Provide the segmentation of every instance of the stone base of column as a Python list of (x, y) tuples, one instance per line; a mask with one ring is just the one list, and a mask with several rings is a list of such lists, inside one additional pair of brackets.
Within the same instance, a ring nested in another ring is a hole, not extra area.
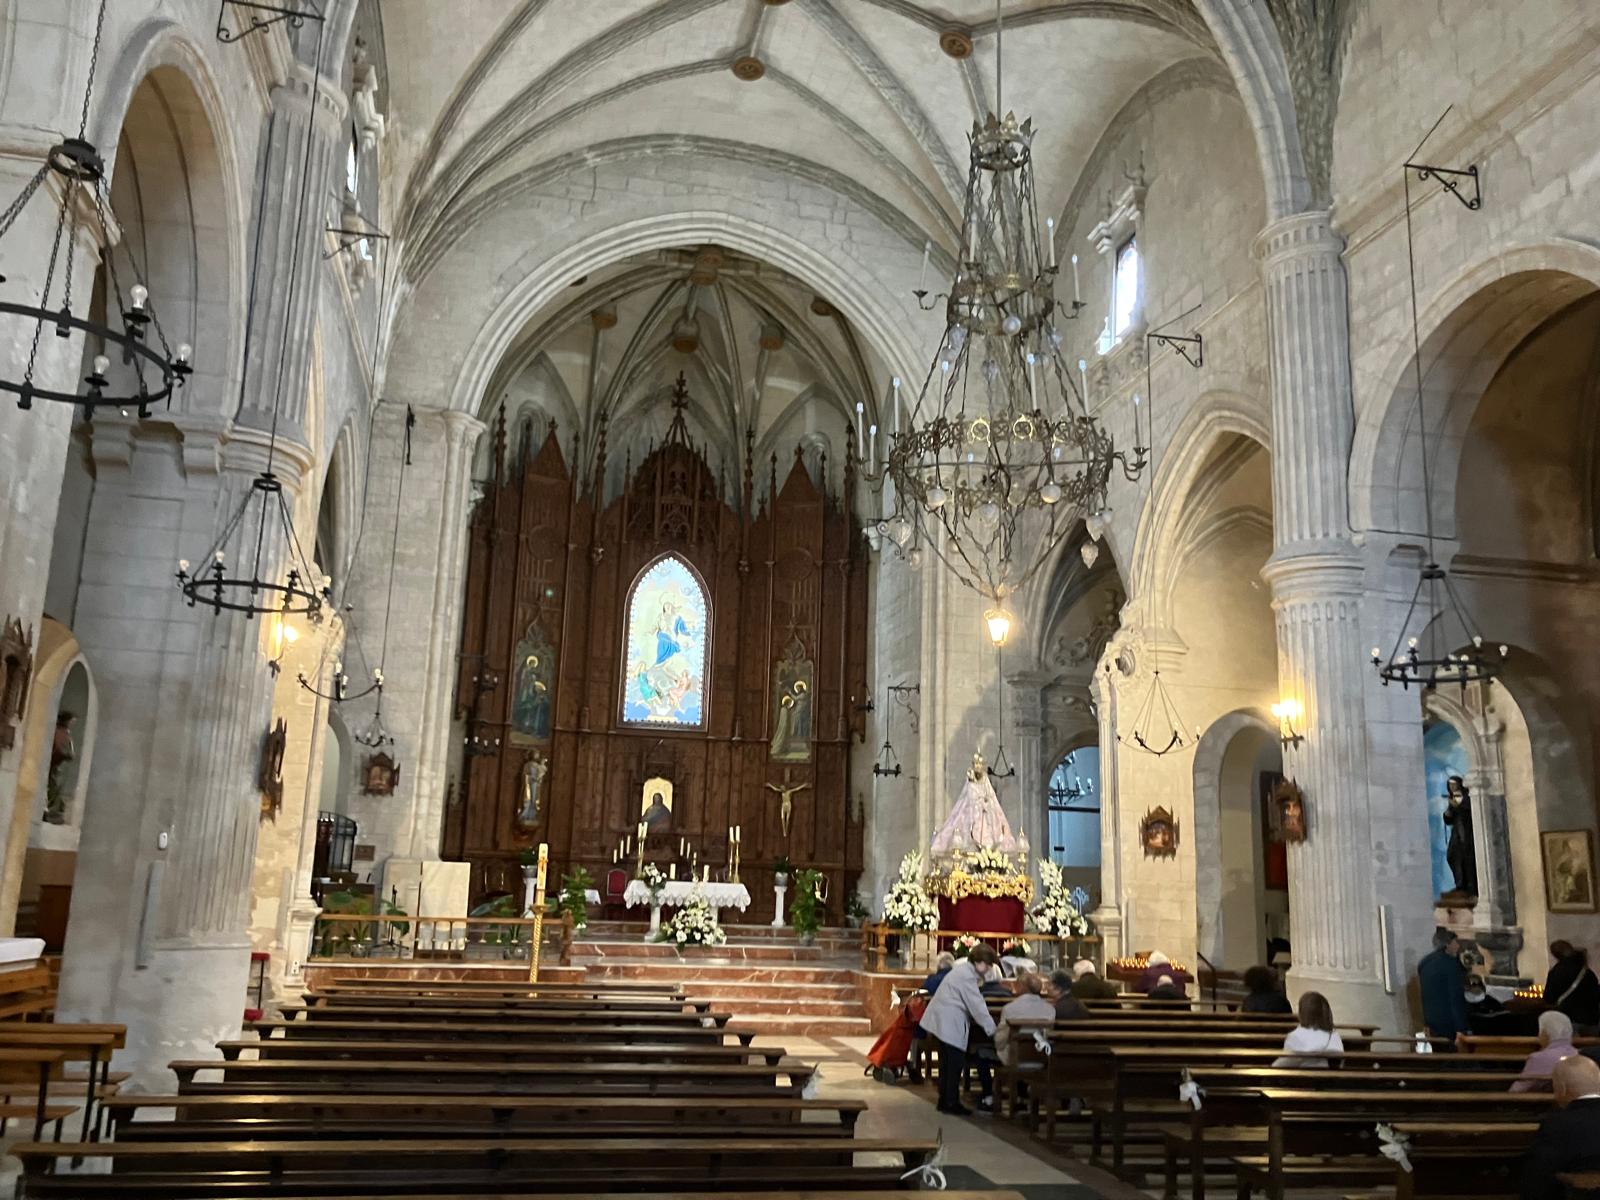
[[(148, 967), (128, 970), (119, 987), (113, 1020), (127, 1025), (127, 1047), (116, 1055), (115, 1068), (131, 1072), (131, 1092), (173, 1091), (176, 1081), (167, 1064), (174, 1059), (220, 1059), (216, 1042), (239, 1036), (247, 995), (251, 948), (247, 938), (197, 945), (179, 941), (159, 943), (152, 951)], [(58, 1019), (74, 1019), (69, 1012)]]
[(1095, 930), (1102, 940), (1103, 965), (1124, 955), (1123, 936), (1123, 917), (1120, 908), (1103, 903), (1091, 913), (1087, 914), (1093, 922)]
[(1336, 1024), (1374, 1024), (1381, 1036), (1411, 1036), (1421, 1026), (1412, 1013), (1409, 995), (1413, 980), (1397, 978), (1394, 982), (1396, 990), (1393, 995), (1388, 994), (1379, 980), (1342, 975), (1336, 976), (1322, 975), (1292, 967), (1287, 976), (1287, 993), (1295, 1002), (1303, 992), (1318, 991), (1329, 1000)]

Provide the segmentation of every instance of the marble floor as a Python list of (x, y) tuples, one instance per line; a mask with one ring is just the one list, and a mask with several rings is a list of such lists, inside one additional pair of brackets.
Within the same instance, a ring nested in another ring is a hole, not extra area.
[(1031, 1200), (1145, 1200), (1148, 1195), (1098, 1170), (1043, 1146), (1019, 1125), (986, 1117), (949, 1117), (936, 1112), (932, 1085), (884, 1084), (863, 1073), (871, 1038), (778, 1035), (756, 1041), (783, 1045), (792, 1055), (821, 1064), (821, 1096), (864, 1099), (869, 1107), (857, 1127), (859, 1137), (940, 1137), (946, 1147), (946, 1170), (951, 1188), (996, 1186), (1018, 1191)]

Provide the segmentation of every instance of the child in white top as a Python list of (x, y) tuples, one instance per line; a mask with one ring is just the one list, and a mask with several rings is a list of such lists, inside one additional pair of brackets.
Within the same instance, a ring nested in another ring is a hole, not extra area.
[(1277, 1068), (1329, 1068), (1329, 1055), (1343, 1054), (1344, 1048), (1342, 1039), (1335, 1029), (1330, 1004), (1321, 993), (1307, 991), (1300, 999), (1298, 1007), (1298, 1027), (1287, 1035), (1284, 1045), (1285, 1054), (1274, 1060), (1272, 1065)]

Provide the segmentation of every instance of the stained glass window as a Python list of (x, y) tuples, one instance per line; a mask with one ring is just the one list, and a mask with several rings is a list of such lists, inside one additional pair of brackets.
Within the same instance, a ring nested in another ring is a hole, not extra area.
[(661, 727), (704, 728), (707, 710), (706, 675), (709, 610), (707, 596), (695, 572), (683, 559), (670, 554), (649, 565), (635, 582), (628, 606), (621, 719), (626, 723)]

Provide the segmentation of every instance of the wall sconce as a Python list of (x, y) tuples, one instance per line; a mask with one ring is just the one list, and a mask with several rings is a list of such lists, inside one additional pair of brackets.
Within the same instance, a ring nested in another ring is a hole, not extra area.
[(1293, 748), (1298, 749), (1304, 740), (1304, 734), (1295, 730), (1295, 722), (1303, 717), (1303, 707), (1299, 701), (1291, 699), (1283, 699), (1271, 706), (1271, 713), (1278, 722), (1280, 731), (1280, 741), (1284, 749)]

